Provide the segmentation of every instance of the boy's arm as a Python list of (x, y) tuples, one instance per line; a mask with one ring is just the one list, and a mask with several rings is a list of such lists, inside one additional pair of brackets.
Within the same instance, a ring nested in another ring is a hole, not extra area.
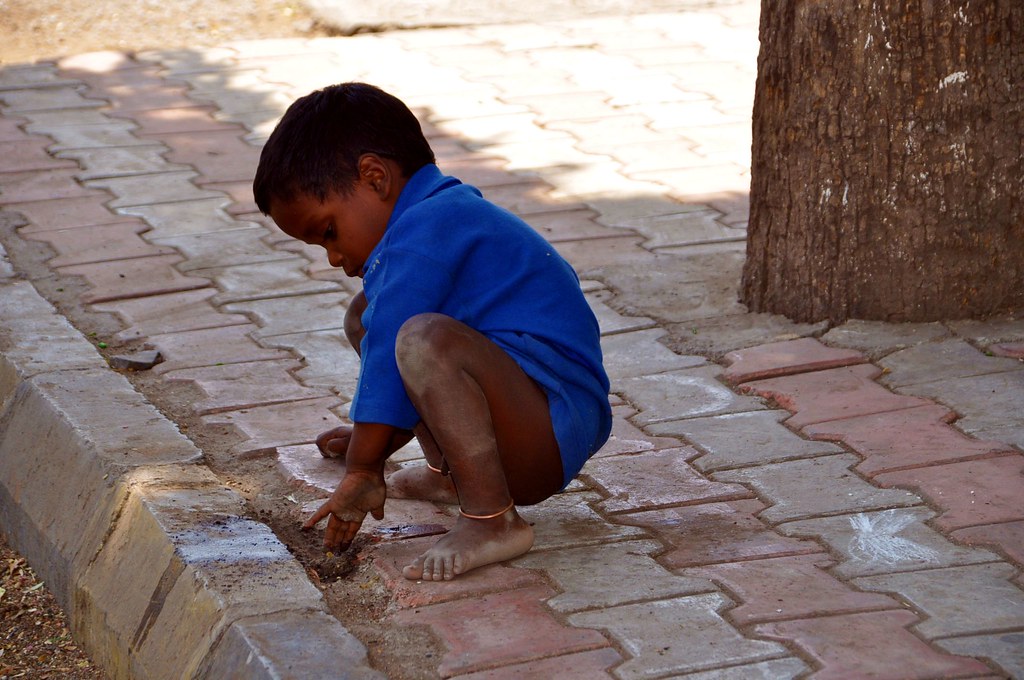
[(386, 490), (383, 474), (385, 460), (410, 437), (408, 431), (378, 423), (355, 423), (346, 455), (346, 473), (331, 497), (303, 525), (303, 529), (311, 529), (325, 517), (329, 517), (324, 539), (324, 548), (328, 551), (343, 551), (349, 547), (368, 512), (378, 519), (382, 519)]

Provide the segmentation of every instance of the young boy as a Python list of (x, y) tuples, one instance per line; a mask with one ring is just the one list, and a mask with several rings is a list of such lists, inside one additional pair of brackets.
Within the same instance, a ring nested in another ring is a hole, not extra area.
[[(344, 550), (350, 545), (367, 512), (382, 519), (386, 494), (460, 503), (461, 513), (451, 531), (403, 570), (408, 579), (449, 580), (474, 568), (519, 556), (532, 548), (533, 532), (514, 506), (536, 504), (564, 488), (608, 438), (611, 425), (607, 377), (602, 365), (598, 324), (581, 291), (575, 272), (535, 231), (511, 213), (483, 199), (479, 191), (441, 173), (416, 118), (402, 102), (374, 86), (350, 82), (320, 90), (293, 103), (263, 148), (254, 183), (256, 203), (288, 235), (325, 248), (330, 264), (363, 279), (363, 291), (352, 300), (345, 318), (346, 334), (361, 356), (359, 382), (349, 411), (353, 426), (322, 433), (316, 441), (324, 456), (345, 456), (346, 472), (336, 491), (304, 525), (307, 530), (326, 517), (325, 550)], [(419, 438), (428, 466), (401, 470), (384, 480), (384, 461), (414, 436)]]

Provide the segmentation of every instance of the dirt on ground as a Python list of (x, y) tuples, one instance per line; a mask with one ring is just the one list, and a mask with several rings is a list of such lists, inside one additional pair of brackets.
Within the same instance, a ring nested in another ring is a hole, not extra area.
[(106, 50), (133, 52), (155, 49), (213, 46), (236, 40), (267, 38), (288, 38), (329, 34), (327, 30), (315, 22), (301, 0), (254, 0), (247, 2), (231, 0), (21, 0), (0, 0), (0, 66), (46, 60), (88, 52)]

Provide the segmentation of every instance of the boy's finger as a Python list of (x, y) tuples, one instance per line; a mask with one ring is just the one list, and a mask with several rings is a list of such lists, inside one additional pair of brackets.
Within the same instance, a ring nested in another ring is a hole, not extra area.
[(327, 503), (324, 503), (302, 526), (302, 530), (308, 530), (314, 527), (325, 517), (330, 514), (330, 511)]

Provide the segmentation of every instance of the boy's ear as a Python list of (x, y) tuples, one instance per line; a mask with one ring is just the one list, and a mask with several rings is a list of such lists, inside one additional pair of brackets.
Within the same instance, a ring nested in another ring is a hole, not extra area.
[(377, 154), (365, 153), (358, 160), (359, 180), (366, 183), (372, 190), (383, 198), (387, 197), (390, 192), (391, 184), (393, 180), (391, 167)]

